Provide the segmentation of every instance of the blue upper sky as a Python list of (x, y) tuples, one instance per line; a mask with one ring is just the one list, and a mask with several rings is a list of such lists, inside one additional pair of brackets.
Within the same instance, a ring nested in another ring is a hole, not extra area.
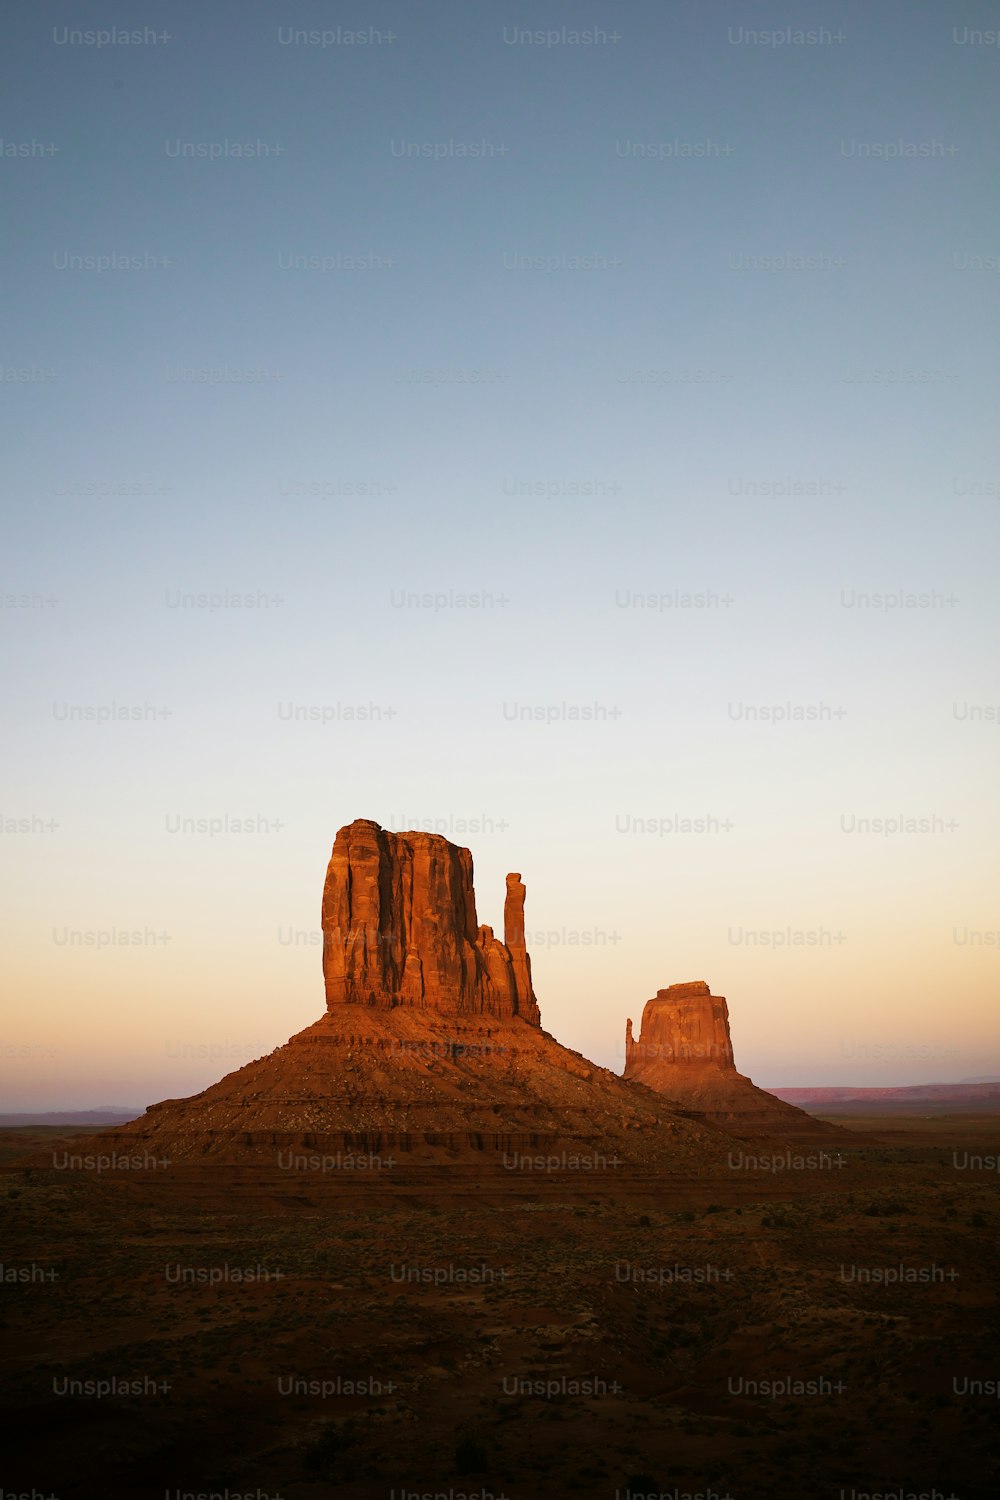
[[(927, 1007), (956, 972), (980, 1022), (996, 998), (996, 973), (953, 930), (1000, 928), (985, 891), (996, 841), (997, 651), (998, 15), (989, 3), (674, 4), (279, 3), (275, 2), (25, 4), (3, 15), (0, 182), (3, 199), (4, 654), (10, 726), (5, 817), (53, 817), (55, 836), (6, 841), (20, 979), (42, 1006), (55, 1004), (51, 922), (97, 930), (166, 910), (175, 938), (163, 974), (185, 954), (195, 975), (214, 942), (311, 915), (335, 827), (353, 818), (503, 820), (509, 829), (454, 834), (476, 854), (486, 920), (498, 921), (503, 871), (522, 869), (546, 929), (615, 920), (624, 935), (604, 968), (546, 969), (547, 1025), (607, 1062), (623, 1016), (665, 983), (706, 975), (747, 1016), (741, 1060), (773, 1083), (861, 1081), (836, 1044), (768, 1045), (796, 987), (853, 997), (848, 1039), (870, 1036), (874, 971), (884, 1003)], [(819, 968), (753, 967), (731, 931), (823, 927), (849, 932)], [(166, 820), (228, 814), (281, 820), (276, 836), (175, 837)], [(899, 814), (957, 819), (951, 833), (850, 838), (843, 820)], [(624, 834), (625, 819), (731, 818), (724, 834)], [(270, 1025), (282, 950), (242, 974)], [(898, 1057), (877, 1081), (984, 1071), (939, 1055), (923, 1066)], [(319, 966), (287, 972), (299, 1022), (315, 1013)], [(136, 976), (93, 967), (85, 984), (125, 997)], [(750, 712), (778, 704), (794, 722), (760, 723)], [(97, 721), (115, 703), (130, 721)]]

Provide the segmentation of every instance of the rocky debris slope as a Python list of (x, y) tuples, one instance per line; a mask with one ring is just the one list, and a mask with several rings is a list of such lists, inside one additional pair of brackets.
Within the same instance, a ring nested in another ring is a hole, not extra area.
[(690, 1120), (668, 1101), (565, 1048), (537, 1026), (518, 1020), (479, 1022), (459, 1013), (430, 1015), (403, 1006), (391, 1010), (348, 1005), (326, 1015), (268, 1055), (241, 1068), (192, 1098), (161, 1102), (114, 1134), (120, 1149), (143, 1149), (175, 1159), (274, 1159), (277, 1151), (290, 1146), (327, 1152), (395, 1150), (426, 1156), (428, 1148), (456, 1153), (569, 1152), (594, 1158), (580, 1170), (601, 1170), (616, 1156), (620, 1164), (655, 1161), (687, 1170), (723, 1157), (724, 1138), (716, 1128)]

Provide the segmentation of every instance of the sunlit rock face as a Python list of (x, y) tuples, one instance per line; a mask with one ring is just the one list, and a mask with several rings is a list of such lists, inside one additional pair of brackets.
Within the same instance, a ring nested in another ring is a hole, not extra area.
[(390, 1009), (398, 1007), (520, 1018), (535, 1025), (541, 1024), (524, 937), (524, 886), (518, 873), (507, 875), (503, 943), (477, 921), (471, 853), (440, 836), (422, 832), (389, 833), (373, 821), (360, 819), (338, 831), (327, 871), (322, 904), (323, 962), (328, 1010), (347, 1003)]
[(648, 1082), (653, 1078), (668, 1078), (676, 1068), (688, 1076), (698, 1072), (736, 1074), (730, 1031), (727, 999), (712, 994), (706, 981), (678, 983), (661, 990), (643, 1008), (639, 1041), (633, 1039), (631, 1019), (626, 1024), (626, 1074)]

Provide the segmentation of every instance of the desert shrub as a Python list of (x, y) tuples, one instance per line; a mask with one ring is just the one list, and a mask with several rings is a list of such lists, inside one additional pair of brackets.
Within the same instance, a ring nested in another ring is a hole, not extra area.
[(488, 1462), (488, 1452), (480, 1434), (474, 1430), (468, 1430), (458, 1436), (455, 1446), (455, 1470), (460, 1475), (482, 1473)]
[(353, 1435), (347, 1430), (342, 1429), (332, 1422), (328, 1422), (316, 1438), (308, 1445), (303, 1456), (304, 1464), (308, 1472), (329, 1478), (337, 1463), (354, 1441)]

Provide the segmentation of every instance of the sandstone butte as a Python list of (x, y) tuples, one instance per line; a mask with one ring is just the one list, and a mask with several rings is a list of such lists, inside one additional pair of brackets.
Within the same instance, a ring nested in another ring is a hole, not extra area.
[(734, 1133), (747, 1134), (847, 1137), (842, 1130), (816, 1119), (753, 1084), (751, 1080), (737, 1071), (734, 1059), (727, 1000), (713, 995), (705, 980), (672, 984), (644, 1004), (638, 1041), (634, 1038), (631, 1018), (626, 1024), (624, 1077), (641, 1082), (682, 1106)]
[(477, 923), (471, 852), (430, 833), (391, 834), (368, 820), (359, 820), (338, 832), (328, 867), (322, 900), (323, 964), (328, 1010), (342, 1004), (359, 1004), (387, 1010), (403, 1005), (426, 1011), (509, 1018), (516, 1016), (537, 1027), (541, 1024), (524, 937), (525, 888), (518, 873), (507, 874), (503, 942), (495, 938), (492, 927)]
[[(525, 888), (518, 873), (507, 875), (502, 942), (477, 918), (471, 853), (434, 834), (390, 831), (362, 818), (337, 832), (321, 899), (326, 1014), (282, 1045), (191, 1098), (163, 1101), (132, 1123), (101, 1135), (100, 1140), (134, 1152), (140, 1147), (172, 1160), (218, 1162), (274, 1161), (276, 1152), (291, 1148), (315, 1152), (397, 1152), (410, 1161), (552, 1154), (685, 1172), (711, 1168), (724, 1161), (727, 1140), (714, 1120), (696, 1118), (690, 1099), (674, 1103), (637, 1078), (634, 1066), (624, 1078), (563, 1047), (542, 1027), (524, 935)], [(790, 1120), (809, 1121), (802, 1112), (763, 1095)], [(761, 1094), (733, 1072), (733, 1080)]]

